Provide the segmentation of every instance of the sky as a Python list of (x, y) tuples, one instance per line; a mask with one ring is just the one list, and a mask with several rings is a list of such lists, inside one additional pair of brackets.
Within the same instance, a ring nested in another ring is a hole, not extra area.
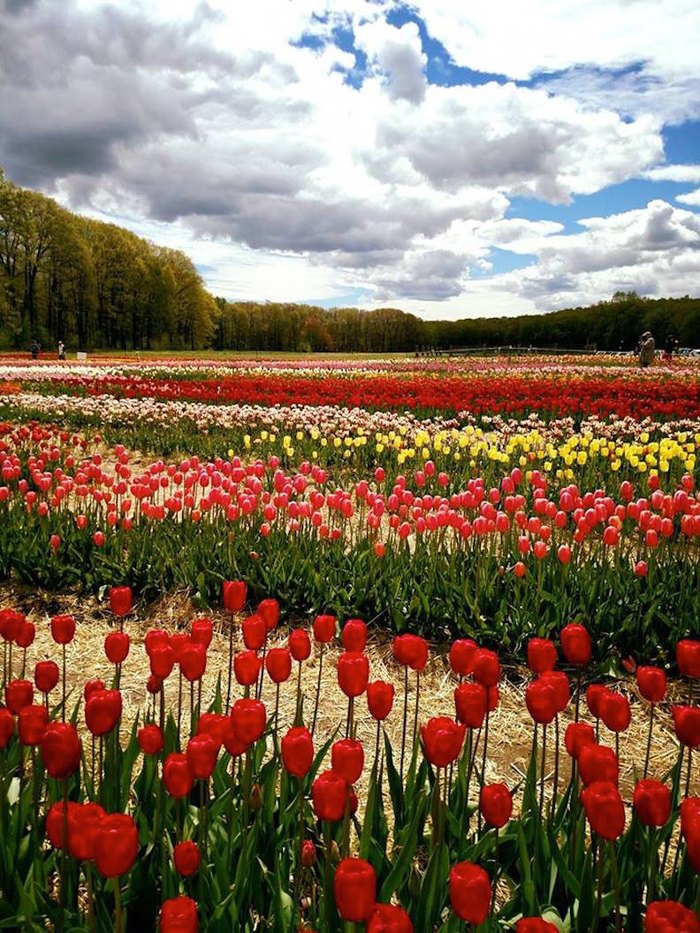
[(700, 295), (700, 8), (699, 0), (417, 0), (411, 3), (375, 0), (0, 0), (0, 164), (12, 182), (46, 192), (74, 211), (122, 225), (155, 242), (184, 250), (192, 258), (211, 292), (232, 300), (308, 302), (325, 306), (396, 307), (433, 319), (532, 313), (604, 301), (621, 289), (651, 297)]

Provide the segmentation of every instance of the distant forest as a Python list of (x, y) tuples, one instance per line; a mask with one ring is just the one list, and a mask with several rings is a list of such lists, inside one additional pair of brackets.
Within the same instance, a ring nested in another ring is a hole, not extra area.
[(218, 349), (311, 352), (393, 352), (507, 346), (579, 349), (633, 349), (641, 332), (651, 330), (659, 347), (674, 333), (681, 346), (700, 347), (700, 298), (646, 299), (633, 292), (617, 292), (610, 301), (543, 314), (430, 322), (391, 307), (364, 312), (353, 308), (324, 309), (304, 304), (237, 302), (211, 296), (191, 260), (181, 251), (160, 247), (120, 227), (74, 215), (46, 196), (8, 182), (0, 169), (0, 349), (28, 349), (33, 338), (50, 350), (62, 339), (69, 349), (177, 350)]

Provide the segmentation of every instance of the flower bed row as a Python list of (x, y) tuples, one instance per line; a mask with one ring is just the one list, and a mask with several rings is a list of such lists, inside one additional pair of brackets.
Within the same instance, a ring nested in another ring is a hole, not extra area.
[[(586, 679), (593, 645), (584, 625), (566, 624), (557, 640), (530, 639), (526, 652), (531, 677), (523, 698), (532, 722), (532, 748), (526, 778), (519, 786), (488, 782), (485, 777), (501, 675), (499, 655), (464, 638), (452, 643), (449, 658), (455, 703), (429, 718), (421, 711), (420, 682), (430, 650), (421, 637), (406, 633), (394, 639), (393, 654), (404, 685), (403, 710), (394, 708), (395, 684), (372, 678), (365, 623), (322, 614), (272, 647), (268, 643), (281, 615), (277, 600), (265, 598), (239, 623), (249, 595), (244, 581), (228, 580), (222, 586), (222, 602), (231, 616), (228, 664), (220, 671), (207, 670), (214, 630), (210, 618), (194, 619), (188, 632), (149, 631), (144, 642), (150, 672), (139, 720), (124, 730), (121, 682), (134, 656), (128, 629), (133, 594), (127, 585), (109, 590), (115, 625), (103, 644), (111, 682), (90, 680), (69, 697), (66, 651), (76, 632), (72, 615), (49, 619), (56, 658), (31, 661), (36, 623), (10, 607), (0, 611), (5, 707), (0, 709), (0, 882), (3, 926), (123, 932), (130, 917), (140, 928), (172, 933), (227, 930), (334, 931), (364, 928), (368, 933), (512, 929), (519, 933), (604, 930), (699, 933), (700, 799), (691, 792), (697, 786), (700, 713), (692, 692), (700, 676), (700, 641), (683, 639), (674, 649), (687, 698), (671, 707), (679, 758), (669, 774), (651, 774), (650, 755), (667, 702), (666, 671), (645, 665), (636, 671), (634, 707), (625, 692)], [(619, 788), (619, 740), (635, 715), (648, 718), (648, 745), (631, 798), (625, 802)], [(323, 657), (341, 634), (335, 674), (347, 706), (326, 735), (317, 724)], [(319, 668), (316, 690), (305, 697), (299, 688), (301, 670), (314, 659)], [(381, 739), (390, 716), (402, 720), (401, 745)], [(377, 737), (369, 744), (357, 739), (358, 724), (370, 719)], [(294, 723), (280, 724), (280, 694), (290, 697)], [(217, 681), (210, 708), (202, 703), (203, 679)], [(273, 707), (260, 700), (265, 683), (275, 692)], [(358, 801), (357, 788), (368, 773), (367, 793)]]
[(599, 487), (587, 490), (572, 483), (551, 486), (545, 473), (516, 467), (462, 483), (429, 460), (411, 474), (388, 477), (383, 467), (347, 486), (318, 464), (303, 460), (292, 470), (283, 469), (277, 456), (247, 461), (238, 457), (202, 462), (195, 456), (176, 462), (133, 463), (122, 444), (104, 462), (102, 453), (87, 454), (88, 439), (38, 425), (5, 431), (0, 469), (0, 573), (51, 586), (81, 585), (91, 590), (103, 582), (131, 581), (148, 593), (179, 587), (191, 588), (205, 602), (215, 599), (222, 579), (244, 573), (256, 593), (273, 592), (295, 613), (330, 605), (338, 612), (378, 617), (398, 630), (410, 624), (429, 634), (461, 631), (517, 649), (526, 635), (553, 631), (565, 616), (580, 614), (589, 620), (603, 653), (613, 646), (627, 654), (641, 643), (648, 654), (663, 653), (680, 637), (694, 630), (700, 535), (700, 502), (693, 474), (683, 473), (675, 484), (652, 473), (638, 486), (625, 479), (608, 492)]

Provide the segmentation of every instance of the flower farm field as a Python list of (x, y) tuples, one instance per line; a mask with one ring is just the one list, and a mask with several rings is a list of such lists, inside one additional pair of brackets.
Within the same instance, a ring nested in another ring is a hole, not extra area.
[(0, 358), (0, 628), (5, 706), (0, 711), (0, 930), (298, 931), (628, 931), (700, 931), (700, 467), (700, 364), (678, 360), (641, 370), (624, 357), (268, 358), (93, 357), (83, 363)]

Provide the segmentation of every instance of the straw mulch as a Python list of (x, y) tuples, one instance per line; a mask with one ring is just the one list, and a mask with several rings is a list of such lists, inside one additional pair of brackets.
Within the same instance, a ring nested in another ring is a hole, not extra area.
[[(9, 606), (26, 612), (37, 627), (37, 637), (28, 654), (27, 676), (32, 678), (34, 662), (48, 656), (60, 662), (60, 651), (50, 638), (49, 616), (61, 612), (72, 612), (78, 623), (75, 639), (67, 648), (69, 710), (81, 698), (84, 681), (99, 677), (110, 683), (114, 672), (103, 651), (104, 638), (116, 622), (107, 604), (93, 597), (50, 593), (11, 585), (0, 586), (0, 607)], [(523, 782), (532, 743), (532, 722), (525, 705), (523, 692), (528, 673), (525, 668), (506, 668), (500, 687), (500, 705), (490, 718), (486, 779), (490, 782), (503, 781), (512, 789)], [(123, 666), (121, 682), (124, 709), (122, 736), (139, 714), (141, 721), (151, 700), (145, 688), (150, 666), (142, 643), (148, 629), (156, 627), (171, 631), (184, 630), (199, 613), (186, 595), (174, 593), (146, 607), (137, 606), (126, 620), (125, 629), (131, 636), (130, 654)], [(648, 705), (640, 699), (632, 678), (621, 684), (610, 684), (628, 693), (632, 708), (632, 725), (620, 738), (620, 788), (626, 800), (643, 769), (648, 727)], [(397, 767), (400, 756), (405, 672), (393, 660), (390, 637), (375, 631), (368, 645), (371, 680), (391, 680), (396, 686), (395, 706), (385, 725)], [(432, 646), (431, 659), (421, 676), (419, 723), (439, 715), (454, 716), (453, 692), (456, 684), (447, 660), (447, 646)], [(333, 648), (324, 653), (318, 721), (315, 736), (317, 747), (337, 730), (339, 738), (344, 735), (348, 701), (337, 685), (335, 663), (340, 650)], [(213, 701), (218, 674), (225, 692), (228, 657), (228, 616), (220, 612), (207, 613), (215, 624), (215, 635), (208, 653), (208, 665), (203, 684), (203, 710)], [(663, 779), (676, 761), (679, 747), (673, 731), (669, 702), (661, 706), (656, 717), (649, 776)], [(369, 716), (364, 697), (357, 698), (355, 709), (358, 738), (364, 742), (366, 752), (365, 781), (368, 776), (374, 751), (376, 724)], [(318, 648), (302, 666), (302, 687), (306, 722), (311, 722), (318, 673)], [(283, 733), (293, 723), (296, 697), (296, 663), (291, 677), (280, 693), (280, 728)], [(412, 671), (409, 678), (409, 744), (413, 725), (416, 677)], [(275, 686), (266, 678), (262, 697), (271, 716), (275, 705)], [(166, 689), (166, 706), (173, 711), (177, 700), (177, 676), (172, 675)], [(673, 682), (668, 689), (670, 702), (685, 702), (684, 686)], [(548, 790), (551, 795), (553, 764), (553, 727), (549, 727)], [(700, 793), (700, 755), (695, 755), (691, 792)], [(234, 650), (243, 648), (239, 619), (234, 619)], [(568, 756), (562, 752), (560, 789), (568, 776)], [(286, 630), (279, 628), (269, 646), (286, 643)], [(614, 746), (614, 736), (601, 726), (601, 742)], [(560, 724), (562, 747), (564, 731), (573, 716), (567, 713)], [(240, 697), (243, 689), (233, 682), (233, 699)], [(15, 655), (15, 676), (19, 675), (21, 653)], [(358, 798), (363, 801), (365, 786), (357, 786)], [(188, 705), (182, 722), (189, 723)], [(588, 713), (582, 701), (582, 715)]]

